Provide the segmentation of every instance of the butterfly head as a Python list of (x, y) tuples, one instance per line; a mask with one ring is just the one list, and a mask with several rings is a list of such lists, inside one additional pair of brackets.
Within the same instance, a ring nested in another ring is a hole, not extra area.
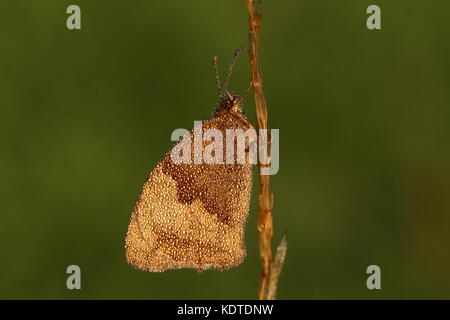
[(242, 100), (240, 96), (233, 92), (228, 91), (224, 91), (219, 98), (219, 105), (218, 110), (233, 111), (243, 112), (242, 111)]
[(231, 63), (229, 67), (228, 74), (224, 86), (222, 88), (218, 72), (217, 57), (213, 57), (213, 65), (216, 71), (216, 75), (217, 87), (219, 91), (219, 105), (216, 110), (216, 114), (224, 111), (229, 112), (233, 112), (242, 113), (242, 102), (248, 94), (248, 89), (246, 94), (243, 99), (235, 93), (227, 89), (231, 76), (232, 71), (237, 60), (238, 55), (242, 52), (242, 48), (238, 48), (235, 52)]

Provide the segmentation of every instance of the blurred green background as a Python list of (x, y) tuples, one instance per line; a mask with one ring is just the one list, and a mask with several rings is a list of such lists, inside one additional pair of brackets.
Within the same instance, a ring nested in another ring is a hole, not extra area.
[[(217, 54), (224, 74), (235, 48), (247, 45), (247, 14), (244, 0), (134, 1), (67, 1), (9, 0), (0, 2), (0, 135), (1, 143), (0, 298), (77, 299), (256, 299), (260, 273), (256, 234), (257, 184), (254, 191), (246, 235), (248, 254), (243, 264), (227, 272), (182, 270), (154, 274), (135, 270), (124, 260), (124, 238), (134, 203), (149, 172), (172, 144), (170, 134), (176, 128), (192, 128), (194, 120), (209, 118), (217, 100), (211, 57)], [(280, 172), (273, 177), (275, 244), (287, 230), (289, 246), (285, 268), (279, 283), (279, 299), (311, 299), (450, 298), (450, 90), (449, 1), (264, 0), (261, 57), (271, 127), (280, 129)], [(240, 57), (230, 88), (244, 93), (250, 76), (247, 55)], [(377, 3), (382, 9), (382, 31), (371, 31), (366, 28), (366, 7)], [(82, 290), (67, 291), (65, 270), (72, 263), (82, 268)], [(382, 290), (369, 291), (366, 287), (366, 268), (373, 263), (382, 269)], [(67, 5), (78, 4), (82, 12), (82, 31), (66, 30)], [(255, 120), (253, 99), (248, 99), (245, 107), (250, 119)]]

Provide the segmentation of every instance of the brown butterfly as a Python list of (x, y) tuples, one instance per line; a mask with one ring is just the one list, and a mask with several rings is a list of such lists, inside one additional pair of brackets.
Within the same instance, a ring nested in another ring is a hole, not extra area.
[[(157, 165), (144, 185), (141, 194), (134, 207), (126, 238), (126, 260), (137, 268), (153, 272), (161, 272), (169, 269), (192, 268), (201, 271), (212, 268), (222, 270), (238, 265), (242, 262), (246, 254), (244, 239), (244, 228), (248, 214), (252, 183), (252, 165), (247, 161), (242, 164), (236, 163), (230, 164), (184, 163), (175, 164), (171, 157), (171, 152), (181, 144), (181, 138)], [(211, 129), (220, 130), (225, 138), (227, 129), (240, 129), (245, 130), (253, 128), (242, 110), (242, 101), (248, 93), (242, 98), (227, 90), (231, 72), (241, 49), (237, 49), (233, 57), (225, 86), (221, 90), (216, 57), (213, 61), (216, 72), (216, 79), (220, 93), (218, 106), (212, 118), (202, 121), (201, 132)], [(188, 134), (190, 141), (194, 140), (194, 128)], [(206, 147), (207, 143), (202, 141), (202, 147)]]

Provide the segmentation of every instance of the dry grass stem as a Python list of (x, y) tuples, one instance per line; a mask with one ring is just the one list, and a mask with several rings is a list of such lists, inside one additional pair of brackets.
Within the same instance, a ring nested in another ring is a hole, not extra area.
[[(282, 242), (280, 257), (281, 261), (276, 261), (276, 272), (271, 275), (273, 269), (271, 244), (273, 233), (273, 221), (272, 217), (273, 197), (269, 175), (259, 175), (259, 197), (258, 230), (259, 252), (262, 264), (261, 281), (259, 292), (259, 300), (265, 300), (270, 299), (275, 297), (277, 280), (280, 273), (286, 251), (287, 245), (286, 241)], [(262, 18), (260, 8), (261, 1), (250, 0), (246, 0), (249, 18), (249, 58), (251, 66), (252, 76), (252, 84), (256, 108), (257, 123), (259, 129), (268, 129), (268, 120), (266, 100), (263, 88), (263, 81), (261, 73), (259, 57), (260, 31)], [(267, 144), (270, 151), (271, 138), (266, 141), (260, 141), (260, 144)]]
[(276, 293), (278, 281), (280, 275), (283, 267), (286, 255), (287, 249), (287, 237), (288, 236), (284, 235), (276, 251), (275, 258), (271, 266), (270, 274), (267, 292), (267, 300), (276, 300)]

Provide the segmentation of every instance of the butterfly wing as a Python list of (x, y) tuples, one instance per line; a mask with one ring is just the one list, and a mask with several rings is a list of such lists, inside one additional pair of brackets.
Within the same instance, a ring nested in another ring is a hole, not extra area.
[[(171, 160), (170, 151), (157, 165), (150, 175), (134, 208), (126, 239), (126, 256), (129, 263), (140, 269), (156, 272), (164, 271), (168, 269), (193, 268), (200, 271), (212, 268), (223, 270), (238, 265), (244, 259), (246, 252), (244, 242), (244, 227), (248, 213), (252, 183), (252, 164), (176, 164)], [(212, 128), (216, 128), (222, 131), (224, 138), (226, 129), (247, 129), (252, 127), (244, 118), (236, 117), (230, 114), (223, 114), (202, 123), (203, 131)], [(189, 134), (193, 137), (193, 129)]]

